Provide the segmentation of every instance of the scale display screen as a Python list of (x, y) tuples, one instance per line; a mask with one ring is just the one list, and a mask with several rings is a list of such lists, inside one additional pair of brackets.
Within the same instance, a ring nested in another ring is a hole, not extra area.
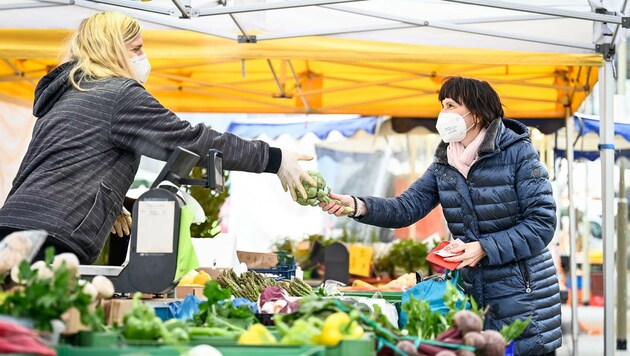
[(138, 216), (136, 217), (137, 225), (137, 240), (136, 253), (173, 253), (173, 240), (175, 208), (175, 201), (152, 201), (138, 200)]

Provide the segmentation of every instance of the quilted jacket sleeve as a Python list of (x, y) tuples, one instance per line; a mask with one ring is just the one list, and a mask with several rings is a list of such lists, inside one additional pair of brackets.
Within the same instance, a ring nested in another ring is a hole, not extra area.
[(438, 203), (438, 190), (436, 178), (434, 174), (434, 163), (426, 171), (423, 176), (410, 185), (411, 186), (399, 196), (394, 198), (361, 197), (365, 202), (368, 209), (368, 214), (357, 220), (363, 223), (388, 228), (398, 228), (408, 226), (414, 223), (428, 214)]
[(517, 155), (515, 186), (518, 199), (518, 220), (515, 226), (506, 230), (491, 233), (480, 236), (479, 241), (488, 256), (481, 261), (481, 265), (500, 265), (531, 257), (545, 248), (553, 238), (556, 225), (555, 202), (553, 198), (551, 185), (548, 179), (547, 171), (540, 161), (537, 153), (531, 144), (527, 140), (510, 147), (511, 153)]
[(269, 147), (267, 143), (257, 140), (246, 140), (229, 133), (221, 133), (210, 129), (201, 123), (193, 127), (189, 122), (180, 119), (172, 112), (164, 107), (136, 81), (128, 80), (123, 87), (117, 98), (112, 119), (110, 139), (114, 145), (155, 159), (166, 161), (174, 149), (179, 146), (196, 153), (203, 159), (210, 148), (217, 149), (223, 152), (223, 165), (224, 169), (259, 173), (265, 171), (269, 158)]

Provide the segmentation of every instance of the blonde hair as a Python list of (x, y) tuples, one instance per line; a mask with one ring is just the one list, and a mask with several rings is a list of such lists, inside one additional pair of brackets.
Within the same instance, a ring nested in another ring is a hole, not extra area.
[(82, 21), (78, 29), (68, 40), (66, 61), (76, 61), (76, 66), (71, 70), (69, 78), (72, 85), (79, 90), (84, 90), (79, 86), (84, 78), (96, 79), (102, 79), (114, 77), (122, 77), (136, 79), (128, 58), (126, 45), (133, 41), (140, 34), (141, 28), (137, 20), (124, 14), (113, 12), (100, 12)]

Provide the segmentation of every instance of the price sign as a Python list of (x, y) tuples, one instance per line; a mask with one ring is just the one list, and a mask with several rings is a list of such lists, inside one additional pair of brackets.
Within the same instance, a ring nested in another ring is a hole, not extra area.
[(373, 254), (373, 250), (371, 247), (359, 245), (350, 245), (349, 252), (349, 273), (358, 276), (369, 277), (370, 273), (370, 268), (372, 261)]

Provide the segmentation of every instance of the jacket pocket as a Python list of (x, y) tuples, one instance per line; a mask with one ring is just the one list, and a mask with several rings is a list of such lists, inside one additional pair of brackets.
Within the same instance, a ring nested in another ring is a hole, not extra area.
[(113, 223), (121, 209), (122, 199), (119, 199), (113, 189), (108, 186), (102, 181), (91, 205), (91, 206), (80, 223), (72, 232), (72, 238), (77, 240), (90, 256), (98, 257), (99, 252), (107, 237), (107, 233), (113, 225)]
[(526, 261), (522, 260), (517, 262), (525, 285), (525, 291), (526, 293), (530, 293), (532, 292), (531, 287), (531, 282), (529, 272), (527, 268)]

